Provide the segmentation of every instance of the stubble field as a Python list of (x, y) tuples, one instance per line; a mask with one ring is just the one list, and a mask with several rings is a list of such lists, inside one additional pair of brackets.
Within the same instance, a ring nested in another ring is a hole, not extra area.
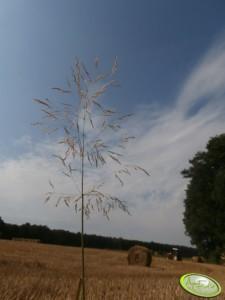
[[(192, 296), (184, 292), (179, 285), (179, 279), (182, 274), (190, 272), (196, 272), (205, 274), (214, 278), (219, 281), (223, 290), (225, 287), (225, 266), (221, 266), (209, 264), (200, 264), (185, 260), (181, 262), (172, 261), (161, 257), (153, 257), (151, 268), (132, 266), (127, 266), (127, 252), (105, 250), (89, 249), (85, 249), (86, 261), (86, 274), (87, 300), (123, 300), (127, 299), (144, 300), (152, 299), (156, 300), (185, 299), (203, 299)], [(77, 288), (80, 275), (80, 248), (48, 245), (17, 241), (8, 241), (0, 240), (0, 300), (69, 300), (76, 299)], [(222, 294), (214, 299), (225, 299), (225, 295), (222, 291)]]

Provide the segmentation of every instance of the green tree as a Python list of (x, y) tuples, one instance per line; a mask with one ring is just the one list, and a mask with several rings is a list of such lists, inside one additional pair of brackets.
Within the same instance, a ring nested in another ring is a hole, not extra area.
[(186, 229), (186, 234), (191, 237), (191, 243), (197, 246), (200, 254), (205, 256), (208, 259), (215, 262), (219, 262), (221, 254), (224, 252), (225, 248), (225, 134), (221, 134), (210, 139), (206, 147), (206, 151), (197, 152), (194, 157), (189, 162), (191, 166), (180, 173), (185, 177), (190, 179), (186, 191), (186, 196), (184, 201), (185, 209), (183, 221)]
[[(127, 135), (123, 124), (132, 114), (122, 114), (111, 108), (106, 108), (104, 102), (104, 96), (109, 87), (118, 86), (117, 80), (113, 79), (118, 67), (117, 59), (116, 58), (111, 69), (108, 73), (103, 74), (99, 72), (99, 60), (95, 59), (95, 70), (93, 76), (87, 69), (83, 63), (77, 59), (72, 69), (72, 81), (68, 83), (68, 89), (52, 88), (63, 96), (63, 101), (58, 104), (48, 99), (34, 99), (35, 102), (41, 105), (44, 115), (42, 121), (34, 124), (44, 126), (44, 130), (48, 133), (52, 133), (61, 132), (58, 143), (64, 147), (62, 153), (53, 155), (62, 163), (64, 175), (72, 180), (73, 186), (79, 182), (78, 190), (77, 188), (73, 194), (61, 193), (57, 193), (51, 180), (50, 183), (52, 191), (48, 193), (46, 201), (53, 197), (57, 196), (57, 204), (62, 200), (67, 206), (71, 206), (76, 212), (81, 212), (81, 255), (82, 266), (81, 275), (82, 299), (85, 300), (84, 235), (84, 216), (89, 217), (92, 211), (96, 209), (108, 218), (112, 209), (118, 208), (129, 214), (127, 202), (111, 195), (104, 190), (104, 176), (103, 172), (108, 162), (115, 164), (111, 174), (123, 187), (124, 184), (123, 175), (131, 175), (132, 171), (140, 171), (148, 175), (147, 171), (139, 166), (123, 162), (123, 156), (122, 152), (128, 142), (135, 137)], [(95, 174), (95, 178), (91, 183), (87, 176)], [(45, 122), (47, 120), (47, 129)], [(73, 96), (75, 91), (76, 97)], [(98, 168), (100, 172), (96, 172)]]
[(4, 229), (5, 224), (2, 218), (0, 216), (0, 239), (2, 237)]

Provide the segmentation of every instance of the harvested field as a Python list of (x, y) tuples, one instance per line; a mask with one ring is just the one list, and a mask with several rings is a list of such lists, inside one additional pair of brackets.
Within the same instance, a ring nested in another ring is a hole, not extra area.
[[(186, 294), (180, 287), (178, 282), (181, 275), (188, 272), (199, 272), (213, 277), (219, 281), (223, 290), (225, 287), (225, 266), (221, 266), (203, 263), (199, 264), (194, 263), (190, 260), (174, 261), (159, 257), (153, 257), (151, 267), (129, 266), (127, 262), (127, 252), (120, 252), (107, 250), (85, 249), (86, 259), (87, 291), (87, 300), (101, 300), (105, 299), (110, 300), (114, 299), (119, 300), (131, 299), (144, 300), (152, 299), (157, 300), (179, 299), (194, 300), (196, 297)], [(76, 292), (80, 271), (80, 249), (71, 247), (56, 246), (14, 241), (6, 241), (0, 240), (0, 300), (70, 300), (75, 299)], [(225, 299), (225, 293), (215, 299)]]

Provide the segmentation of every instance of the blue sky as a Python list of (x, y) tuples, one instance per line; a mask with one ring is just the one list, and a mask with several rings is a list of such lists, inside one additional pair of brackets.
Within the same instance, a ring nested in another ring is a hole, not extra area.
[[(115, 56), (118, 56), (119, 66), (118, 79), (122, 86), (112, 93), (115, 107), (125, 112), (136, 112), (136, 116), (130, 130), (139, 136), (132, 154), (135, 158), (150, 169), (152, 175), (149, 183), (135, 178), (121, 195), (125, 198), (139, 199), (135, 207), (136, 211), (132, 219), (116, 214), (109, 224), (101, 218), (94, 217), (87, 225), (86, 230), (91, 233), (119, 236), (139, 239), (189, 244), (189, 239), (185, 237), (182, 221), (182, 205), (183, 191), (187, 182), (180, 177), (179, 171), (186, 167), (189, 158), (198, 150), (204, 149), (206, 142), (210, 136), (223, 132), (225, 123), (223, 115), (224, 108), (225, 52), (225, 2), (221, 0), (183, 1), (178, 0), (106, 1), (101, 0), (87, 1), (29, 0), (2, 1), (0, 3), (0, 36), (1, 40), (0, 55), (0, 107), (0, 157), (1, 161), (0, 176), (0, 187), (2, 191), (0, 210), (4, 220), (19, 223), (28, 221), (76, 231), (80, 231), (78, 219), (73, 224), (73, 216), (66, 210), (43, 206), (41, 196), (48, 188), (45, 182), (55, 169), (44, 156), (48, 148), (43, 136), (29, 124), (38, 119), (40, 115), (37, 108), (32, 102), (33, 98), (52, 97), (51, 87), (65, 85), (66, 79), (70, 77), (70, 68), (76, 56), (82, 59), (87, 66), (91, 65), (96, 55), (100, 57), (103, 69), (109, 69)], [(137, 180), (140, 187), (130, 195), (132, 187)], [(141, 221), (137, 214), (142, 214)], [(32, 176), (34, 168), (37, 172)], [(36, 194), (35, 186), (39, 187)], [(39, 216), (34, 212), (39, 210)]]

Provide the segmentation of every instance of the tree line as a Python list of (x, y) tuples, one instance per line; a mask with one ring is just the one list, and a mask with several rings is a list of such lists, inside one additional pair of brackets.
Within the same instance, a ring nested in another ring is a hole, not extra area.
[[(64, 230), (55, 229), (51, 229), (46, 226), (40, 225), (32, 225), (29, 223), (27, 223), (20, 225), (5, 223), (0, 216), (0, 238), (5, 239), (19, 238), (30, 239), (38, 239), (42, 243), (47, 244), (51, 244), (67, 246), (73, 246), (80, 247), (81, 239), (81, 232), (74, 233)], [(171, 251), (172, 247), (177, 247), (181, 250), (183, 257), (190, 257), (196, 254), (196, 249), (190, 247), (157, 243), (153, 242), (146, 242), (134, 240), (129, 240), (121, 238), (100, 236), (92, 234), (85, 234), (85, 247), (90, 248), (104, 249), (119, 250), (127, 250), (131, 247), (138, 244), (139, 245), (147, 247), (154, 251), (158, 252), (159, 255), (163, 255), (166, 253)]]

